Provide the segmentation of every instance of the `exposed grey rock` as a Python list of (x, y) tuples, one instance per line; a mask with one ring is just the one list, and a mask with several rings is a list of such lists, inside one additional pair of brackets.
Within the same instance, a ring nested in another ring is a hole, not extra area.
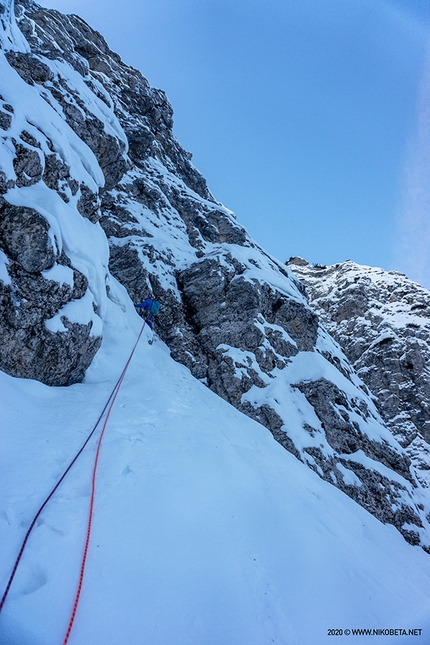
[(29, 53), (12, 51), (10, 51), (5, 53), (9, 63), (27, 83), (31, 84), (35, 83), (44, 83), (53, 80), (54, 76), (50, 68), (37, 57)]
[(0, 129), (4, 130), (8, 130), (10, 128), (12, 121), (12, 115), (7, 112), (5, 112), (2, 110), (0, 110)]
[(40, 144), (35, 137), (25, 130), (23, 130), (20, 135), (20, 139), (31, 146), (35, 148), (41, 148)]
[(81, 184), (80, 189), (81, 193), (77, 204), (77, 208), (80, 214), (88, 219), (93, 223), (97, 223), (100, 219), (101, 215), (100, 210), (100, 199), (99, 195), (90, 190), (85, 184)]
[(362, 414), (370, 417), (369, 411), (363, 408), (363, 401), (355, 401), (348, 398), (337, 386), (325, 379), (307, 383), (303, 382), (297, 385), (298, 389), (303, 392), (308, 400), (312, 405), (325, 430), (328, 443), (338, 454), (349, 455), (361, 450), (369, 457), (383, 464), (401, 474), (405, 479), (412, 481), (410, 470), (410, 461), (405, 455), (401, 455), (386, 442), (373, 441), (362, 432), (357, 422), (351, 420), (351, 413)]
[(47, 186), (58, 193), (66, 203), (70, 200), (67, 194), (69, 188), (72, 195), (76, 194), (79, 185), (77, 181), (71, 178), (69, 167), (55, 154), (47, 154), (45, 157), (45, 166), (43, 176), (43, 180)]
[(156, 139), (149, 127), (144, 126), (135, 129), (129, 128), (127, 130), (127, 135), (129, 142), (129, 155), (131, 160), (139, 166), (150, 156), (155, 153), (156, 149), (156, 144), (155, 146)]
[[(183, 296), (183, 302), (190, 313), (189, 317), (198, 332), (197, 336), (210, 352), (216, 352), (219, 345), (224, 343), (245, 351), (256, 352), (257, 361), (263, 371), (271, 371), (275, 365), (284, 363), (276, 354), (276, 350), (282, 349), (284, 358), (296, 354), (298, 350), (311, 351), (316, 343), (318, 324), (316, 316), (303, 304), (284, 297), (279, 292), (255, 280), (251, 281), (242, 276), (246, 268), (227, 255), (222, 262), (214, 259), (205, 259), (194, 264), (179, 274), (178, 280)], [(261, 324), (261, 312), (264, 312), (266, 320), (283, 328), (295, 344), (288, 343), (271, 329), (267, 337), (270, 344), (274, 343), (275, 352), (267, 351), (259, 354), (258, 350), (264, 341), (264, 334), (256, 323)]]
[(244, 245), (247, 240), (247, 236), (245, 230), (230, 220), (222, 210), (206, 209), (202, 209), (202, 205), (195, 201), (192, 197), (181, 194), (179, 190), (172, 186), (169, 190), (165, 188), (165, 193), (171, 206), (178, 212), (185, 223), (190, 241), (197, 248), (201, 248), (202, 244), (201, 240), (208, 242), (234, 244)]
[(45, 218), (34, 209), (9, 205), (4, 201), (0, 205), (0, 240), (8, 255), (19, 263), (21, 267), (30, 273), (37, 273), (53, 266), (56, 258), (49, 235), (49, 227)]
[[(68, 385), (81, 380), (101, 343), (101, 337), (91, 335), (91, 326), (72, 323), (62, 316), (62, 322), (67, 331), (52, 333), (45, 327), (45, 321), (53, 317), (66, 303), (83, 297), (87, 291), (88, 283), (84, 275), (74, 269), (73, 273), (73, 286), (48, 279), (42, 276), (41, 271), (54, 261), (52, 251), (46, 244), (46, 227), (41, 224), (41, 216), (25, 213), (31, 209), (24, 209), (23, 216), (27, 225), (33, 220), (35, 224), (28, 234), (31, 238), (25, 260), (20, 253), (17, 261), (9, 263), (8, 270), (12, 283), (7, 285), (0, 281), (0, 305), (2, 312), (0, 319), (0, 334), (2, 341), (0, 348), (0, 368), (11, 375), (24, 378), (34, 378), (50, 385)], [(57, 260), (59, 265), (64, 264), (68, 267), (69, 263), (63, 254)], [(19, 215), (15, 212), (16, 222)]]
[(58, 89), (55, 91), (51, 91), (53, 95), (62, 106), (67, 122), (76, 133), (89, 147), (94, 153), (104, 174), (105, 180), (105, 187), (109, 189), (113, 188), (121, 179), (128, 166), (123, 154), (125, 150), (125, 146), (123, 142), (106, 133), (103, 123), (97, 118), (87, 112), (83, 106), (78, 107), (67, 100), (68, 96)]
[[(0, 283), (0, 335), (2, 339), (0, 351), (0, 368), (13, 376), (36, 379), (51, 385), (69, 385), (82, 379), (101, 343), (101, 337), (92, 334), (92, 323), (84, 324), (71, 323), (66, 316), (60, 317), (65, 330), (54, 333), (47, 328), (45, 323), (59, 312), (66, 303), (85, 297), (88, 287), (88, 282), (85, 276), (74, 268), (65, 254), (53, 248), (48, 224), (45, 218), (33, 208), (13, 206), (0, 199), (0, 246), (8, 258), (7, 272), (10, 278), (10, 284)], [(73, 277), (73, 285), (58, 282), (43, 276), (43, 272), (58, 265), (67, 267)]]
[(102, 100), (107, 100), (105, 95), (96, 89), (98, 82), (105, 86), (115, 104), (117, 113), (125, 115), (124, 128), (128, 138), (131, 159), (136, 164), (141, 164), (147, 147), (153, 145), (152, 150), (193, 190), (205, 198), (211, 198), (205, 180), (189, 161), (189, 157), (181, 148), (172, 133), (173, 111), (164, 92), (150, 87), (148, 82), (140, 72), (123, 64), (119, 55), (111, 51), (103, 37), (91, 28), (78, 16), (65, 16), (57, 12), (49, 13), (33, 2), (22, 2), (17, 7), (19, 25), (32, 47), (32, 55), (25, 58), (14, 56), (12, 63), (20, 69), (24, 69), (23, 76), (27, 82), (49, 83), (49, 90), (62, 106), (67, 122), (94, 152), (104, 172), (107, 188), (113, 188), (128, 168), (122, 142), (106, 132), (103, 123), (97, 121), (64, 78), (45, 81), (33, 59), (44, 56), (54, 59), (64, 59), (81, 74)]
[[(301, 258), (292, 258), (287, 264), (305, 284), (310, 301), (329, 331), (339, 343), (354, 366), (358, 374), (376, 397), (379, 411), (398, 440), (411, 456), (419, 479), (426, 487), (430, 485), (430, 293), (401, 274), (358, 265), (350, 261), (331, 266), (311, 265)], [(419, 443), (420, 449), (416, 451), (415, 442)]]
[(16, 180), (16, 184), (18, 187), (29, 186), (38, 182), (42, 177), (43, 169), (38, 151), (32, 150), (26, 146), (15, 142), (15, 149), (16, 155), (13, 164), (17, 179)]
[(8, 188), (8, 182), (6, 174), (1, 170), (0, 171), (0, 195), (1, 195), (7, 192)]
[[(14, 376), (37, 379), (51, 385), (67, 385), (81, 380), (100, 345), (101, 337), (93, 333), (93, 323), (72, 323), (62, 312), (63, 307), (73, 301), (78, 301), (88, 295), (89, 284), (86, 277), (74, 268), (68, 257), (60, 251), (61, 241), (57, 240), (46, 219), (36, 208), (49, 209), (43, 198), (40, 204), (34, 203), (35, 208), (14, 206), (7, 201), (7, 192), (16, 186), (24, 191), (42, 180), (48, 189), (54, 191), (67, 203), (77, 194), (80, 184), (72, 175), (69, 167), (57, 151), (64, 147), (64, 141), (51, 142), (47, 134), (30, 123), (18, 134), (13, 131), (14, 108), (0, 99), (0, 125), (5, 132), (3, 137), (5, 147), (16, 151), (11, 159), (15, 175), (9, 176), (10, 167), (0, 170), (0, 201), (0, 247), (7, 260), (5, 282), (0, 282), (0, 332), (2, 340), (0, 354), (0, 368)], [(7, 60), (26, 83), (61, 87), (61, 79), (56, 78), (43, 56), (20, 52), (8, 51)], [(96, 207), (90, 208), (90, 198), (82, 183), (79, 207), (83, 214), (93, 221), (97, 219), (98, 195), (93, 196), (97, 203)], [(107, 136), (105, 144), (96, 143), (105, 159), (106, 174), (112, 176), (111, 168), (117, 161)], [(53, 327), (62, 331), (50, 331), (49, 321), (55, 317), (58, 321)], [(115, 140), (115, 150), (124, 150), (126, 144)], [(66, 282), (48, 276), (69, 276)], [(103, 145), (110, 150), (107, 154)]]
[[(309, 464), (316, 472), (322, 471), (324, 479), (333, 483), (382, 522), (393, 524), (402, 534), (407, 542), (413, 545), (418, 545), (421, 541), (419, 531), (410, 528), (414, 525), (418, 529), (422, 527), (422, 521), (417, 510), (404, 502), (406, 487), (383, 475), (377, 468), (377, 460), (374, 469), (365, 466), (359, 461), (355, 461), (353, 456), (347, 459), (338, 457), (329, 459), (317, 448), (306, 448), (307, 453), (313, 458), (315, 465)], [(349, 484), (349, 477), (345, 478), (345, 471), (356, 475), (357, 483)]]
[[(49, 66), (42, 62), (39, 56), (33, 54), (12, 51), (7, 53), (8, 61), (27, 83), (45, 85), (52, 95), (61, 106), (67, 122), (70, 126), (95, 154), (103, 171), (105, 178), (106, 188), (113, 188), (123, 175), (128, 166), (124, 156), (125, 146), (123, 142), (106, 131), (103, 122), (89, 111), (88, 107), (75, 90), (68, 86), (67, 79), (55, 76)], [(43, 31), (43, 37), (36, 39), (38, 46), (37, 51), (53, 58), (62, 58), (62, 52), (53, 39), (52, 25), (56, 25), (55, 34), (60, 43), (64, 43), (64, 35), (60, 35), (61, 25), (50, 22), (37, 5), (32, 5), (36, 10), (32, 17), (38, 19), (47, 31)], [(65, 54), (63, 58), (69, 62), (76, 62), (76, 55), (72, 60)], [(27, 34), (34, 36), (34, 30), (27, 25)], [(62, 21), (69, 23), (69, 18), (61, 16)], [(22, 17), (21, 26), (29, 19)], [(63, 51), (67, 52), (70, 47), (65, 47)], [(42, 39), (45, 47), (40, 47)]]

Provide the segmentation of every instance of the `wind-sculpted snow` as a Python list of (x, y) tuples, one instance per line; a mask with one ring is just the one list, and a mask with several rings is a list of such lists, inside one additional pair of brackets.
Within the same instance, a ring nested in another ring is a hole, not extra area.
[(307, 302), (304, 288), (287, 267), (263, 251), (237, 222), (233, 213), (215, 200), (205, 182), (173, 135), (172, 109), (162, 91), (151, 88), (140, 72), (124, 64), (102, 37), (77, 16), (65, 16), (25, 0), (17, 6), (17, 21), (28, 46), (5, 47), (0, 52), (8, 84), (2, 93), (3, 106), (0, 127), (4, 126), (1, 185), (1, 245), (2, 309), (6, 311), (2, 365), (12, 375), (36, 378), (51, 385), (79, 381), (100, 343), (106, 309), (112, 301), (123, 307), (113, 276), (124, 285), (134, 303), (153, 293), (162, 305), (155, 331), (168, 346), (172, 357), (190, 369), (192, 375), (241, 412), (266, 426), (280, 444), (323, 478), (346, 493), (383, 522), (394, 524), (410, 543), (429, 549), (429, 503), (411, 467), (410, 459), (382, 421), (371, 397), (338, 345), (330, 337)]

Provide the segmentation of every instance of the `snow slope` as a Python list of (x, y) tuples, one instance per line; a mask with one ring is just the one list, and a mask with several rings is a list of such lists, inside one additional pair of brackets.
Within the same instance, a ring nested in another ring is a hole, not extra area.
[[(262, 426), (242, 414), (198, 382), (187, 369), (171, 359), (165, 345), (157, 338), (152, 347), (142, 338), (109, 421), (100, 458), (93, 533), (81, 600), (70, 645), (203, 645), (319, 645), (332, 642), (328, 629), (421, 629), (419, 637), (378, 636), (378, 643), (428, 643), (430, 638), (430, 558), (420, 548), (408, 545), (394, 527), (382, 524), (352, 500), (319, 477), (280, 446)], [(15, 379), (1, 373), (1, 462), (0, 541), (2, 545), (0, 580), (4, 588), (21, 540), (36, 510), (89, 432), (121, 371), (139, 330), (140, 322), (117, 285), (116, 299), (123, 302), (125, 311), (109, 302), (103, 344), (83, 383), (64, 388), (51, 388), (34, 381)], [(85, 536), (92, 465), (96, 441), (95, 437), (38, 521), (0, 619), (0, 645), (51, 645), (63, 641), (74, 597)], [(374, 637), (342, 636), (342, 643), (374, 643)]]

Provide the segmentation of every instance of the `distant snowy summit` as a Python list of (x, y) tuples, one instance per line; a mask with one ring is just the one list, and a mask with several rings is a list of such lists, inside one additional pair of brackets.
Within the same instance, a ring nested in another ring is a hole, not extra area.
[(140, 72), (126, 65), (82, 19), (45, 9), (28, 0), (16, 4), (17, 28), (12, 14), (3, 10), (0, 58), (0, 134), (2, 138), (0, 180), (0, 296), (1, 369), (14, 376), (38, 379), (50, 385), (66, 385), (82, 380), (102, 341), (107, 305), (121, 306), (119, 281), (135, 303), (151, 294), (162, 303), (156, 330), (176, 360), (184, 364), (196, 378), (243, 413), (265, 425), (279, 443), (328, 482), (336, 486), (385, 523), (394, 524), (408, 542), (430, 550), (430, 499), (417, 477), (418, 467), (382, 419), (370, 391), (323, 324), (325, 317), (307, 299), (304, 286), (285, 265), (267, 254), (248, 234), (227, 208), (217, 202), (173, 134), (173, 111), (164, 93), (151, 87)]
[(377, 406), (384, 420), (399, 442), (407, 451), (416, 467), (417, 476), (426, 488), (430, 486), (430, 292), (401, 273), (361, 265), (348, 261), (330, 266), (313, 265), (296, 256), (288, 261), (287, 265), (305, 285), (311, 306), (317, 313), (326, 328), (340, 345), (359, 376), (366, 384), (377, 400)]

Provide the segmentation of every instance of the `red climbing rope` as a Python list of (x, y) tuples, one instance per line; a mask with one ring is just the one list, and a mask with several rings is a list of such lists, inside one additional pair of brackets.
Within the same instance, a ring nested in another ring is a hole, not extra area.
[(98, 442), (95, 458), (92, 476), (92, 484), (86, 538), (81, 565), (78, 586), (65, 638), (62, 645), (67, 645), (73, 626), (79, 603), (83, 582), (87, 557), (91, 534), (95, 493), (95, 487), (99, 457), (102, 442), (106, 427), (114, 404), (139, 341), (143, 331), (145, 322), (142, 327), (132, 351), (119, 380), (116, 387), (110, 403), (108, 409), (103, 425)]
[(71, 469), (87, 445), (100, 423), (107, 409), (108, 410), (99, 439), (95, 460), (92, 483), (92, 492), (90, 504), (90, 515), (88, 524), (87, 539), (82, 562), (80, 580), (70, 623), (64, 643), (67, 643), (70, 634), (79, 600), (79, 596), (82, 585), (86, 557), (90, 537), (95, 487), (95, 477), (102, 438), (114, 403), (144, 329), (145, 323), (143, 324), (134, 346), (122, 372), (119, 378), (111, 392), (107, 401), (101, 413), (87, 438), (58, 481), (41, 505), (35, 515), (25, 535), (4, 592), (0, 602), (0, 613), (3, 608), (11, 587), (14, 578), (31, 533), (40, 515)]
[(111, 411), (114, 404), (125, 374), (124, 372), (119, 382), (115, 393), (110, 403), (98, 442), (92, 476), (92, 485), (86, 539), (81, 565), (78, 587), (66, 635), (63, 644), (66, 645), (69, 639), (75, 618), (79, 602), (83, 581), (86, 562), (91, 533), (95, 492), (95, 484), (99, 457), (102, 440)]

